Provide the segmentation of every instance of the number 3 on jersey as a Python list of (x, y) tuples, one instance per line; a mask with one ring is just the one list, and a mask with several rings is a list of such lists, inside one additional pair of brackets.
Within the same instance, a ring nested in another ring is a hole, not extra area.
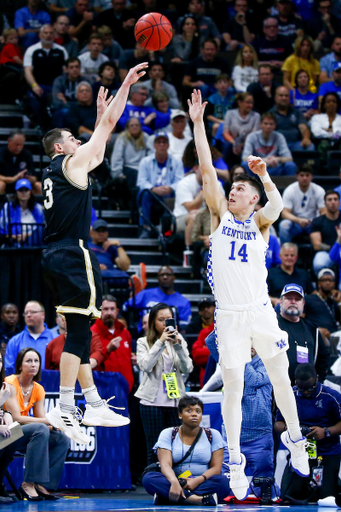
[[(237, 254), (241, 258), (241, 262), (248, 262), (247, 247), (246, 243), (245, 245), (244, 243)], [(231, 255), (229, 256), (229, 260), (236, 260), (235, 253), (235, 246), (236, 242), (232, 240), (231, 245)]]
[(54, 201), (53, 198), (53, 181), (49, 178), (48, 178), (44, 180), (44, 185), (43, 187), (46, 192), (46, 199), (45, 199), (43, 204), (45, 209), (50, 209), (52, 206)]

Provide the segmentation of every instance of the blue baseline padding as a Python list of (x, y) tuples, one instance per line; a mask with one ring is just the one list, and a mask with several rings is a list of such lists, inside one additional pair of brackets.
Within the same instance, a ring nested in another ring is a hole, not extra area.
[[(131, 478), (129, 464), (129, 426), (115, 428), (101, 427), (86, 427), (89, 435), (92, 439), (89, 448), (72, 443), (71, 449), (75, 448), (69, 454), (64, 468), (59, 486), (60, 489), (131, 489)], [(94, 380), (101, 397), (105, 399), (115, 396), (114, 400), (109, 403), (118, 407), (124, 407), (125, 411), (116, 411), (128, 416), (128, 384), (125, 378), (119, 373), (105, 372), (94, 372)], [(54, 405), (59, 389), (59, 372), (43, 370), (41, 382), (46, 392), (45, 409), (51, 409)], [(10, 464), (9, 471), (18, 487), (22, 482), (24, 474), (24, 458), (17, 458)], [(76, 388), (76, 403), (83, 411), (85, 403), (78, 382)]]

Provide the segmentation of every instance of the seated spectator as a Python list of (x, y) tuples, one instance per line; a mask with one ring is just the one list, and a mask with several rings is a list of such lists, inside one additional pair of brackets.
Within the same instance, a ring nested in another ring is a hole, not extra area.
[(72, 102), (69, 109), (68, 120), (68, 124), (72, 132), (77, 135), (87, 134), (92, 135), (96, 121), (97, 111), (96, 103), (93, 97), (91, 85), (86, 81), (80, 81), (76, 87), (76, 98), (77, 102)]
[(308, 89), (310, 92), (317, 93), (317, 85), (320, 72), (320, 66), (318, 61), (313, 56), (314, 47), (312, 39), (308, 36), (297, 37), (294, 46), (294, 53), (285, 60), (282, 67), (283, 75), (283, 85), (287, 87), (290, 90), (294, 89), (296, 84), (295, 82), (296, 74), (299, 70), (303, 69), (309, 73), (309, 85)]
[(199, 30), (197, 21), (193, 14), (187, 14), (180, 20), (179, 33), (174, 35), (172, 41), (174, 56), (171, 63), (180, 64), (185, 64), (199, 56), (200, 49), (199, 42)]
[[(118, 42), (114, 40), (113, 36), (113, 32), (109, 26), (104, 25), (99, 27), (97, 33), (101, 36), (103, 48), (101, 53), (108, 57), (109, 61), (114, 62), (116, 66), (118, 66), (120, 57), (123, 51), (122, 47)], [(110, 1), (110, 7), (112, 5)]]
[[(122, 115), (118, 122), (119, 125), (123, 128), (125, 128), (127, 121), (132, 117), (137, 118), (141, 121), (142, 128), (146, 133), (150, 135), (153, 133), (153, 129), (149, 125), (155, 117), (155, 112), (154, 108), (150, 106), (146, 106), (145, 103), (148, 97), (148, 90), (146, 86), (137, 83), (133, 85), (130, 89), (130, 93), (129, 100), (126, 105)], [(151, 113), (154, 116), (150, 116)]]
[(156, 136), (154, 142), (155, 154), (144, 157), (140, 162), (139, 167), (137, 181), (137, 186), (139, 187), (138, 202), (141, 205), (142, 215), (140, 215), (139, 223), (142, 228), (140, 238), (150, 238), (151, 232), (149, 224), (151, 215), (151, 210), (156, 201), (151, 194), (145, 193), (141, 196), (142, 192), (147, 189), (158, 196), (163, 201), (167, 198), (174, 196), (179, 181), (183, 178), (184, 172), (182, 162), (168, 153), (169, 145), (168, 135), (163, 132), (159, 132)]
[(310, 2), (303, 2), (300, 0), (293, 0), (294, 6), (298, 16), (300, 16), (304, 23), (305, 25), (308, 20), (309, 20), (315, 16), (316, 16), (316, 6), (315, 1), (312, 5)]
[(313, 268), (316, 275), (324, 268), (330, 267), (334, 264), (333, 260), (329, 257), (329, 252), (337, 238), (337, 233), (335, 228), (339, 226), (341, 221), (341, 212), (339, 211), (340, 203), (340, 197), (339, 193), (333, 190), (328, 190), (325, 194), (324, 198), (325, 202), (325, 213), (314, 219), (311, 224), (310, 237), (313, 248), (316, 252), (313, 261)]
[(334, 66), (337, 62), (341, 61), (341, 37), (337, 35), (334, 38), (332, 46), (332, 52), (328, 54), (321, 58), (320, 63), (320, 72), (319, 83), (322, 84), (326, 82), (333, 81), (333, 76)]
[(278, 20), (273, 17), (268, 17), (263, 22), (263, 26), (264, 38), (257, 38), (253, 41), (253, 45), (257, 53), (259, 62), (262, 63), (269, 63), (274, 70), (281, 69), (284, 61), (292, 52), (292, 47), (290, 39), (285, 36), (279, 35)]
[[(228, 168), (226, 164), (222, 158), (222, 154), (218, 151), (216, 147), (209, 143), (211, 153), (213, 166), (214, 166), (218, 176), (218, 179), (223, 186), (230, 180), (230, 174)], [(185, 149), (184, 154), (182, 159), (184, 166), (184, 170), (186, 175), (190, 173), (191, 171), (195, 172), (196, 166), (197, 168), (199, 164), (198, 157), (194, 139), (191, 139), (188, 143)]]
[[(197, 397), (184, 396), (180, 399), (178, 408), (181, 425), (180, 429), (167, 428), (162, 431), (154, 447), (156, 451), (161, 467), (161, 472), (147, 472), (143, 478), (143, 484), (148, 493), (154, 496), (154, 504), (159, 505), (163, 504), (167, 505), (182, 504), (205, 506), (214, 506), (223, 501), (230, 491), (228, 481), (225, 476), (221, 474), (225, 443), (217, 429), (207, 429), (205, 433), (200, 425), (205, 404)], [(191, 449), (188, 445), (192, 446), (192, 452), (188, 459), (182, 462), (185, 453)], [(184, 478), (182, 483), (181, 474), (190, 470), (190, 478)], [(193, 457), (196, 463), (191, 463)], [(199, 440), (194, 444), (199, 435)]]
[[(209, 326), (214, 322), (215, 302), (214, 297), (205, 297), (198, 302), (198, 313), (193, 316), (191, 321), (186, 330), (186, 334), (199, 334), (199, 332)], [(189, 345), (190, 353), (192, 349)]]
[[(137, 42), (134, 49), (125, 49), (121, 54), (119, 60), (119, 73), (121, 81), (123, 82), (125, 78), (128, 73), (128, 70), (137, 65), (141, 63), (146, 62), (150, 63), (151, 59), (150, 52), (141, 46)], [(116, 2), (120, 0), (112, 0)]]
[(66, 62), (66, 72), (56, 78), (53, 83), (52, 94), (52, 102), (51, 106), (54, 112), (53, 117), (53, 122), (55, 126), (62, 127), (66, 125), (69, 120), (68, 118), (69, 110), (72, 104), (77, 102), (76, 93), (76, 89), (80, 82), (84, 82), (86, 78), (81, 75), (81, 66), (78, 57), (70, 57)]
[(219, 139), (221, 136), (219, 132), (222, 131), (222, 137), (224, 141), (222, 145), (222, 150), (225, 160), (229, 166), (237, 160), (240, 160), (246, 137), (249, 133), (259, 129), (261, 117), (259, 113), (253, 111), (254, 102), (253, 97), (250, 93), (246, 92), (237, 94), (236, 97), (238, 108), (226, 111), (224, 121), (224, 125), (219, 128), (215, 139)]
[[(318, 94), (319, 102), (321, 108), (322, 106), (322, 101), (324, 96), (328, 93), (336, 93), (341, 100), (341, 62), (335, 62), (333, 67), (332, 80), (325, 82), (320, 86)], [(336, 112), (341, 113), (341, 111), (339, 110)]]
[(102, 275), (105, 278), (123, 278), (122, 282), (127, 283), (128, 274), (125, 272), (129, 270), (130, 264), (130, 259), (121, 245), (119, 240), (115, 239), (109, 239), (109, 231), (107, 221), (100, 219), (93, 223), (90, 235), (92, 242), (89, 242), (89, 248), (94, 251), (99, 261)]
[(0, 194), (11, 193), (15, 192), (15, 186), (18, 181), (24, 178), (30, 182), (33, 193), (38, 195), (42, 194), (42, 186), (40, 181), (39, 183), (34, 175), (35, 170), (32, 153), (25, 146), (26, 138), (23, 132), (18, 129), (16, 129), (9, 132), (7, 147), (6, 145), (0, 149)]
[(4, 359), (5, 353), (8, 341), (14, 336), (20, 332), (20, 327), (18, 323), (19, 317), (18, 307), (14, 304), (8, 303), (1, 306), (0, 337), (0, 353)]
[(66, 331), (66, 320), (64, 316), (58, 313), (56, 315), (56, 325), (52, 328), (50, 330), (53, 335), (53, 337), (54, 339), (60, 335), (65, 333)]
[(224, 123), (224, 117), (227, 111), (232, 108), (235, 101), (235, 89), (231, 80), (227, 74), (221, 74), (216, 77), (215, 82), (215, 88), (218, 90), (208, 98), (208, 102), (205, 111), (206, 120), (209, 121), (209, 128), (214, 138), (220, 125)]
[(42, 26), (51, 23), (50, 15), (44, 10), (39, 8), (42, 6), (40, 0), (27, 0), (27, 6), (15, 11), (14, 27), (18, 32), (20, 38), (20, 42), (27, 48), (32, 45), (33, 45), (39, 41), (39, 36)]
[(51, 14), (55, 16), (60, 14), (65, 13), (72, 8), (74, 4), (74, 0), (48, 0), (47, 5), (48, 3), (48, 8)]
[[(187, 349), (187, 343), (177, 330), (171, 332), (169, 327), (165, 327), (165, 320), (173, 317), (173, 312), (168, 304), (161, 302), (153, 301), (154, 305), (150, 311), (147, 335), (137, 340), (137, 363), (143, 374), (142, 381), (135, 395), (140, 401), (140, 412), (146, 439), (148, 464), (152, 462), (154, 458), (152, 450), (162, 429), (180, 424), (177, 408), (177, 401), (173, 396), (172, 391), (168, 391), (163, 377), (165, 373), (175, 372), (178, 390), (177, 397), (186, 395), (182, 374), (189, 374), (193, 369), (193, 364)], [(151, 290), (143, 290), (142, 294)]]
[(208, 98), (210, 95), (215, 93), (215, 77), (223, 73), (230, 75), (230, 71), (228, 63), (217, 56), (218, 49), (218, 45), (215, 39), (206, 39), (201, 46), (201, 56), (189, 62), (185, 71), (182, 85), (186, 87), (200, 89), (204, 98)]
[(132, 190), (136, 185), (139, 165), (141, 160), (151, 152), (147, 145), (149, 137), (142, 129), (141, 122), (136, 117), (131, 117), (127, 122), (125, 130), (117, 137), (111, 159), (111, 176), (114, 180), (123, 179), (124, 183), (118, 183), (114, 184), (115, 190), (119, 187), (119, 191), (127, 197), (131, 197)]
[(208, 327), (203, 328), (200, 332), (197, 340), (193, 343), (191, 354), (194, 362), (200, 369), (200, 386), (203, 387), (203, 381), (205, 373), (206, 366), (210, 355), (210, 352), (205, 342), (207, 337), (214, 329), (214, 320)]
[(288, 348), (287, 353), (289, 364), (289, 377), (293, 386), (295, 382), (295, 370), (303, 363), (312, 363), (315, 367), (318, 376), (319, 382), (323, 382), (327, 375), (330, 366), (329, 355), (329, 350), (324, 343), (323, 338), (317, 327), (302, 317), (304, 309), (304, 292), (301, 286), (292, 283), (285, 286), (281, 294), (280, 303), (280, 312), (277, 316), (280, 329), (288, 333)]
[(179, 160), (182, 160), (183, 155), (186, 147), (189, 141), (192, 140), (192, 136), (185, 133), (187, 125), (187, 116), (185, 112), (181, 110), (173, 110), (170, 117), (171, 121), (172, 131), (168, 133), (169, 147), (168, 153)]
[(279, 255), (282, 263), (278, 266), (269, 269), (267, 281), (269, 294), (273, 306), (277, 306), (279, 304), (282, 290), (287, 285), (294, 282), (301, 287), (307, 293), (312, 293), (313, 287), (310, 276), (306, 270), (297, 267), (296, 265), (298, 258), (298, 246), (290, 242), (282, 244)]
[(278, 15), (274, 17), (278, 20), (278, 31), (279, 35), (285, 36), (289, 38), (293, 44), (297, 37), (301, 37), (304, 35), (304, 31), (303, 24), (301, 18), (297, 15), (295, 11), (293, 2), (290, 0), (277, 0), (276, 8), (278, 12)]
[[(41, 380), (41, 354), (31, 347), (21, 349), (15, 361), (15, 368), (14, 373), (4, 379), (9, 385), (11, 395), (5, 403), (6, 410), (12, 415), (12, 419), (22, 425), (24, 436), (6, 447), (1, 457), (1, 466), (7, 467), (6, 460), (11, 460), (15, 452), (25, 453), (25, 469), (24, 480), (20, 487), (20, 493), (23, 499), (30, 501), (55, 500), (59, 498), (49, 493), (48, 489), (57, 490), (62, 473), (67, 453), (70, 446), (70, 441), (62, 431), (50, 428), (45, 415), (45, 390), (37, 381)], [(33, 416), (29, 415), (32, 408)]]
[[(45, 361), (45, 370), (54, 370), (59, 371), (60, 367), (60, 360), (64, 347), (67, 335), (67, 331), (61, 333), (51, 341), (48, 344), (46, 348)], [(103, 360), (103, 353), (101, 340), (98, 334), (92, 332), (92, 336), (90, 346), (90, 354), (89, 358), (91, 367), (94, 371), (100, 365)]]
[(333, 6), (331, 0), (317, 0), (317, 12), (311, 19), (306, 22), (306, 33), (309, 34), (314, 41), (314, 51), (324, 51), (332, 46), (334, 36), (340, 33), (341, 27), (340, 20), (332, 12)]
[[(146, 289), (137, 294), (135, 298), (135, 307), (140, 310), (151, 307), (160, 302), (165, 303), (169, 306), (173, 306), (177, 308), (178, 312), (178, 320), (180, 329), (186, 329), (191, 320), (191, 306), (188, 299), (174, 289), (175, 276), (172, 267), (164, 266), (159, 269), (157, 276), (158, 282), (158, 287)], [(132, 299), (130, 299), (124, 306), (124, 310), (126, 310), (134, 305)]]
[(24, 330), (11, 338), (7, 345), (5, 360), (6, 373), (10, 374), (14, 372), (17, 357), (20, 351), (25, 348), (30, 347), (39, 352), (41, 358), (42, 366), (45, 367), (45, 354), (47, 344), (53, 339), (53, 335), (44, 322), (45, 318), (45, 310), (43, 305), (36, 301), (30, 301), (26, 303), (24, 311), (25, 326)]
[[(341, 432), (341, 417), (340, 408), (341, 394), (333, 389), (318, 382), (318, 376), (313, 364), (307, 363), (298, 366), (295, 372), (295, 381), (294, 394), (296, 401), (299, 420), (303, 433), (307, 438), (315, 455), (308, 458), (311, 472), (309, 477), (305, 478), (300, 476), (293, 472), (288, 461), (281, 481), (281, 499), (289, 497), (290, 501), (295, 500), (314, 502), (324, 498), (338, 495), (338, 475), (341, 457), (341, 448), (339, 436)], [(281, 414), (278, 410), (274, 427), (277, 433), (285, 432), (287, 426)], [(323, 460), (323, 478), (318, 478), (319, 460)], [(310, 485), (318, 480), (320, 485)]]
[(96, 25), (95, 20), (95, 15), (93, 11), (89, 8), (89, 4), (88, 0), (75, 0), (72, 7), (64, 14), (69, 18), (70, 23), (69, 30), (69, 34), (71, 38), (76, 38), (79, 43), (79, 48), (83, 47), (89, 39), (90, 36), (93, 31), (93, 26)]
[(286, 139), (288, 146), (291, 151), (314, 150), (315, 148), (310, 138), (310, 131), (306, 122), (306, 120), (302, 113), (294, 109), (290, 104), (290, 92), (288, 88), (283, 86), (277, 88), (275, 96), (275, 106), (270, 110), (275, 113), (276, 119), (277, 131), (283, 134)]
[(143, 85), (147, 87), (149, 96), (148, 100), (146, 101), (146, 105), (152, 105), (152, 95), (156, 92), (164, 91), (168, 95), (169, 99), (169, 105), (171, 109), (180, 109), (180, 103), (178, 97), (177, 92), (174, 86), (163, 79), (165, 75), (165, 71), (163, 65), (158, 62), (154, 62), (149, 65), (148, 71), (148, 75), (149, 79), (145, 81)]
[[(246, 44), (239, 50), (232, 73), (232, 78), (234, 85), (234, 87), (238, 93), (247, 91), (247, 87), (252, 83), (258, 81), (258, 60), (256, 52), (252, 45)], [(238, 0), (238, 2), (242, 2), (245, 0)]]
[[(99, 13), (97, 25), (101, 26), (105, 25), (110, 27), (115, 37), (115, 40), (120, 44), (123, 49), (133, 48), (135, 43), (134, 32), (134, 27), (137, 20), (132, 10), (126, 8), (126, 0), (112, 0), (112, 5), (110, 9), (107, 9)], [(136, 65), (138, 63), (128, 66), (127, 70)], [(119, 64), (119, 68), (121, 68), (121, 64)]]
[(43, 246), (44, 226), (45, 220), (42, 205), (36, 202), (32, 192), (32, 186), (28, 179), (19, 179), (15, 185), (15, 189), (16, 193), (14, 201), (10, 203), (6, 202), (0, 213), (0, 234), (8, 241), (9, 245), (13, 244), (18, 247), (25, 246)]
[[(207, 266), (210, 244), (211, 224), (209, 208), (207, 207), (198, 212), (194, 220), (192, 231), (191, 239), (193, 251), (192, 261), (193, 275), (195, 279), (201, 278), (205, 275)], [(188, 333), (193, 333), (191, 332), (185, 331)]]
[(253, 96), (254, 100), (254, 110), (261, 114), (270, 110), (274, 105), (274, 101), (276, 90), (278, 86), (277, 84), (273, 82), (273, 75), (270, 64), (260, 64), (258, 70), (259, 68), (258, 82), (253, 82), (247, 87), (247, 91)]
[(341, 111), (341, 98), (334, 92), (324, 94), (321, 104), (321, 113), (313, 115), (311, 119), (311, 131), (316, 140), (315, 144), (320, 154), (321, 161), (325, 164), (327, 163), (327, 151), (333, 149), (335, 150), (340, 148), (341, 122), (341, 116), (339, 112)]
[(276, 118), (273, 112), (262, 114), (260, 126), (261, 129), (250, 133), (247, 135), (242, 155), (242, 166), (247, 174), (250, 174), (247, 159), (250, 155), (259, 156), (266, 162), (268, 171), (271, 176), (278, 175), (295, 175), (297, 168), (296, 164), (293, 162), (292, 155), (282, 134), (276, 131)]
[(87, 44), (88, 50), (84, 53), (80, 54), (79, 59), (81, 63), (81, 72), (90, 83), (96, 82), (99, 78), (99, 67), (105, 62), (109, 61), (108, 57), (101, 53), (103, 48), (102, 40), (100, 34), (95, 33), (90, 36), (88, 46)]
[[(171, 115), (174, 111), (179, 109), (170, 109), (169, 106), (170, 102), (169, 97), (165, 92), (162, 91), (153, 93), (151, 104), (155, 109), (154, 113), (150, 114), (149, 119), (151, 121), (149, 124), (150, 128), (154, 128), (156, 132), (160, 131), (164, 131), (168, 133), (172, 131), (171, 119)], [(191, 136), (191, 131), (189, 127), (188, 123), (186, 123), (185, 133)], [(149, 143), (154, 141), (154, 137), (149, 137)], [(153, 145), (149, 144), (150, 149), (153, 149)]]
[[(215, 23), (210, 16), (204, 16), (205, 10), (205, 4), (204, 0), (190, 0), (188, 3), (188, 10), (191, 15), (195, 18), (198, 28), (198, 32), (200, 39), (200, 45), (206, 40), (211, 39), (215, 40), (219, 48), (221, 40), (220, 41), (221, 36), (217, 27)], [(177, 32), (181, 33), (180, 28), (182, 24), (184, 18), (180, 17), (177, 21)]]
[(114, 97), (121, 84), (118, 77), (118, 71), (116, 66), (113, 61), (106, 61), (101, 64), (98, 71), (99, 80), (92, 84), (93, 96), (95, 98), (97, 98), (99, 90), (101, 86), (108, 90), (108, 98), (110, 95)]
[(18, 34), (16, 30), (12, 28), (10, 28), (3, 31), (2, 35), (5, 44), (0, 52), (0, 99), (1, 103), (9, 104), (10, 103), (15, 103), (15, 100), (20, 98), (22, 94), (22, 73), (23, 55), (18, 43)]
[[(243, 45), (249, 45), (255, 38), (255, 34), (258, 32), (253, 14), (249, 12), (248, 1), (246, 0), (236, 0), (234, 7), (236, 12), (234, 17), (232, 17), (225, 22), (223, 26), (222, 33), (223, 39), (226, 44), (225, 51), (232, 51)], [(243, 91), (237, 90), (237, 92), (243, 92), (247, 89)]]
[(110, 295), (104, 295), (102, 301), (101, 318), (96, 320), (91, 329), (93, 336), (97, 336), (101, 343), (102, 360), (95, 369), (99, 371), (112, 372), (117, 372), (123, 375), (129, 386), (129, 392), (131, 392), (134, 383), (134, 379), (132, 365), (132, 339), (129, 332), (117, 318), (119, 311), (117, 307), (117, 299)]
[(326, 344), (329, 344), (330, 334), (340, 329), (340, 318), (341, 320), (340, 309), (338, 303), (333, 297), (333, 293), (335, 289), (335, 274), (332, 269), (325, 268), (320, 271), (318, 275), (317, 290), (305, 297), (305, 302), (304, 315), (305, 319), (317, 326), (326, 341)]
[(77, 57), (78, 53), (78, 43), (75, 39), (70, 37), (69, 33), (70, 19), (65, 15), (61, 15), (57, 17), (57, 18), (53, 26), (54, 26), (55, 34), (54, 41), (61, 46), (65, 48), (70, 58)]
[(43, 25), (39, 32), (40, 42), (34, 45), (29, 47), (25, 53), (23, 62), (25, 79), (30, 90), (28, 94), (34, 120), (42, 127), (48, 127), (50, 121), (47, 112), (47, 108), (51, 101), (52, 86), (55, 79), (63, 73), (63, 67), (68, 58), (68, 54), (64, 47), (59, 45), (54, 42), (54, 31), (52, 25)]
[(279, 234), (281, 243), (290, 242), (295, 236), (304, 234), (308, 235), (310, 231), (310, 225), (313, 219), (319, 215), (325, 213), (325, 207), (324, 196), (325, 192), (322, 187), (312, 182), (313, 176), (312, 167), (308, 164), (303, 164), (297, 171), (297, 182), (291, 184), (284, 190), (283, 197), (283, 203), (282, 220), (279, 225)]
[(296, 72), (295, 79), (295, 87), (290, 90), (290, 104), (297, 110), (301, 112), (307, 121), (309, 121), (313, 115), (318, 113), (318, 97), (316, 92), (311, 92), (309, 89), (309, 83), (310, 79), (307, 71), (303, 69)]

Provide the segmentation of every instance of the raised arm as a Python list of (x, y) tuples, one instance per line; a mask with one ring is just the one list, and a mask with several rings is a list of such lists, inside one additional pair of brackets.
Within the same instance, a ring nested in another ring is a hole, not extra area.
[(191, 97), (188, 101), (190, 117), (194, 125), (194, 138), (199, 161), (199, 165), (202, 173), (204, 194), (205, 200), (212, 216), (214, 216), (219, 220), (227, 209), (227, 203), (226, 199), (220, 190), (216, 171), (213, 165), (211, 153), (206, 135), (203, 117), (204, 112), (207, 102), (203, 103), (200, 90), (194, 90)]

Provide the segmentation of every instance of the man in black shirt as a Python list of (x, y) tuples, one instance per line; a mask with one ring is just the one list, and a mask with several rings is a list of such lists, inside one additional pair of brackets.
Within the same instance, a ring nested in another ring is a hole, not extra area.
[(257, 29), (254, 17), (248, 10), (248, 4), (247, 0), (236, 0), (235, 5), (236, 14), (234, 18), (230, 18), (223, 26), (223, 39), (227, 45), (225, 50), (234, 50), (242, 44), (249, 44), (254, 40)]
[(15, 183), (20, 179), (25, 178), (29, 180), (33, 188), (33, 193), (38, 194), (42, 193), (41, 183), (37, 181), (37, 177), (34, 174), (34, 166), (32, 154), (28, 149), (24, 148), (25, 140), (25, 135), (19, 130), (12, 130), (9, 135), (7, 147), (0, 148), (0, 194), (10, 193), (14, 193), (15, 189)]
[(289, 38), (278, 34), (278, 20), (272, 16), (263, 21), (263, 27), (264, 37), (255, 39), (253, 45), (257, 53), (260, 63), (268, 62), (271, 65), (273, 69), (280, 69), (282, 66), (285, 59), (293, 52), (291, 43)]
[[(65, 316), (67, 325), (67, 336), (60, 362), (60, 403), (45, 415), (52, 426), (65, 432), (68, 437), (81, 444), (88, 444), (91, 438), (80, 429), (80, 422), (87, 426), (121, 426), (129, 424), (129, 419), (113, 412), (101, 398), (94, 383), (89, 359), (90, 353), (90, 322), (92, 317), (100, 318), (101, 294), (102, 287), (100, 266), (94, 253), (88, 247), (87, 240), (90, 229), (92, 202), (91, 184), (87, 175), (103, 161), (107, 141), (123, 111), (128, 97), (130, 88), (145, 73), (146, 63), (131, 69), (114, 99), (106, 100), (106, 91), (101, 87), (97, 100), (97, 117), (95, 129), (89, 141), (83, 145), (66, 129), (53, 129), (44, 136), (43, 143), (46, 154), (52, 159), (49, 167), (44, 170), (43, 181), (47, 249), (43, 253), (42, 263), (45, 278), (52, 294), (53, 301), (57, 311)], [(74, 393), (77, 377), (86, 400), (86, 410), (83, 418), (74, 405)]]
[(320, 271), (318, 275), (318, 289), (310, 295), (306, 296), (304, 315), (306, 319), (318, 327), (323, 336), (329, 340), (330, 334), (340, 329), (340, 309), (337, 302), (333, 297), (333, 291), (335, 288), (335, 275), (332, 269), (325, 268)]
[(306, 270), (295, 267), (298, 257), (298, 248), (296, 244), (289, 242), (282, 244), (280, 252), (281, 265), (269, 269), (267, 282), (269, 293), (273, 306), (277, 306), (280, 301), (281, 292), (284, 286), (293, 282), (297, 283), (307, 293), (312, 293), (313, 289), (312, 283), (309, 275)]
[(301, 19), (294, 14), (294, 6), (292, 0), (277, 0), (277, 4), (278, 16), (275, 17), (278, 21), (278, 29), (279, 35), (285, 36), (289, 38), (292, 43), (294, 43), (295, 39), (300, 36), (304, 36), (303, 24)]
[(277, 315), (279, 327), (288, 333), (288, 337), (289, 347), (287, 353), (289, 364), (289, 376), (293, 385), (295, 381), (295, 370), (299, 363), (312, 363), (315, 367), (321, 383), (325, 380), (329, 369), (329, 350), (325, 345), (321, 334), (316, 327), (308, 321), (301, 317), (304, 309), (304, 292), (301, 286), (294, 283), (290, 283), (283, 288), (280, 301), (280, 313)]
[(274, 100), (277, 87), (278, 89), (278, 84), (273, 81), (273, 75), (272, 70), (270, 64), (265, 64), (259, 65), (259, 71), (258, 82), (254, 82), (250, 84), (247, 88), (247, 92), (251, 93), (254, 99), (254, 110), (262, 114), (269, 111), (274, 105)]
[(2, 306), (1, 311), (0, 334), (0, 353), (4, 359), (7, 344), (10, 339), (21, 331), (20, 327), (18, 323), (19, 318), (19, 314), (18, 309), (16, 305), (11, 303), (7, 303)]
[(91, 9), (89, 9), (89, 4), (88, 0), (76, 0), (73, 7), (64, 14), (69, 18), (70, 22), (69, 31), (69, 37), (78, 39), (80, 49), (84, 46), (93, 31), (93, 28), (96, 24), (97, 17)]
[(106, 25), (110, 27), (114, 35), (116, 41), (121, 45), (123, 49), (133, 48), (135, 44), (134, 31), (134, 27), (137, 20), (134, 13), (126, 8), (126, 0), (112, 0), (112, 8), (104, 11), (99, 14), (98, 26)]
[(311, 224), (311, 229), (310, 236), (311, 242), (316, 253), (313, 260), (313, 268), (316, 276), (322, 268), (331, 267), (334, 263), (329, 256), (329, 252), (336, 240), (337, 234), (335, 227), (340, 225), (341, 221), (341, 212), (339, 211), (340, 203), (340, 196), (338, 192), (333, 190), (328, 190), (324, 196), (325, 200), (326, 213), (314, 219)]

